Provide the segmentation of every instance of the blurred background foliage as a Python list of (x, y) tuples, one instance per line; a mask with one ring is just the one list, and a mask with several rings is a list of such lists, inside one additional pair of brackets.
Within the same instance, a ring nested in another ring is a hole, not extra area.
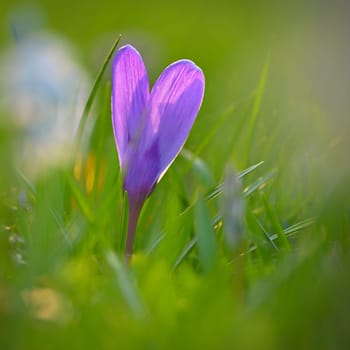
[[(350, 8), (348, 1), (183, 1), (63, 1), (4, 1), (0, 10), (0, 248), (0, 349), (122, 348), (151, 349), (183, 348), (292, 349), (348, 349), (350, 342), (349, 170)], [(181, 58), (190, 58), (202, 68), (206, 77), (206, 93), (202, 108), (184, 150), (157, 187), (143, 211), (135, 243), (135, 253), (130, 268), (123, 264), (125, 209), (110, 119), (110, 66), (99, 85), (82, 139), (78, 142), (74, 135), (89, 92), (109, 50), (120, 33), (122, 44), (131, 43), (142, 53), (152, 83), (168, 63)]]

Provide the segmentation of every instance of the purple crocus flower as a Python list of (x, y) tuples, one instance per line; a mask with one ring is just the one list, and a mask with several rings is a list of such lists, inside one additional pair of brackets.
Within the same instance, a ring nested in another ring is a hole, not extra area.
[(147, 72), (141, 56), (136, 49), (128, 44), (118, 50), (114, 58), (112, 76), (112, 120), (115, 139), (119, 157), (120, 166), (123, 176), (123, 182), (124, 190), (128, 193), (129, 205), (129, 213), (128, 234), (126, 246), (126, 256), (130, 259), (139, 214), (145, 201), (182, 148), (186, 140), (200, 108), (204, 92), (204, 74), (191, 60), (180, 60), (168, 66), (160, 76), (150, 92)]

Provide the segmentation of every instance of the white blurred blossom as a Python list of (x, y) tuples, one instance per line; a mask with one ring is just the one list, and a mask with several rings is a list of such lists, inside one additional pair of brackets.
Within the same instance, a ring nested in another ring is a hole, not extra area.
[(232, 250), (234, 250), (238, 248), (242, 240), (244, 232), (244, 222), (245, 206), (242, 193), (242, 184), (240, 179), (236, 173), (230, 165), (227, 165), (225, 171), (225, 176), (223, 184), (223, 192), (221, 198), (221, 212), (224, 223), (224, 229), (223, 229), (225, 241), (228, 247)]
[(73, 52), (67, 43), (58, 37), (45, 32), (34, 32), (19, 39), (10, 47), (4, 50), (0, 57), (0, 106), (2, 111), (3, 122), (10, 123), (19, 128), (21, 136), (16, 149), (16, 155), (18, 166), (31, 175), (36, 175), (49, 166), (61, 164), (69, 158), (74, 142), (74, 138), (87, 97), (89, 82), (88, 76), (82, 67), (77, 61)]

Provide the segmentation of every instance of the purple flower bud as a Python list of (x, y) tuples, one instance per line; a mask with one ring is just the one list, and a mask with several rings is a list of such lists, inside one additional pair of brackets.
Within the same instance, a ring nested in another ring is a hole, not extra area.
[(167, 67), (160, 76), (150, 92), (147, 73), (142, 58), (134, 47), (127, 45), (118, 50), (113, 61), (112, 82), (112, 118), (114, 134), (122, 173), (124, 190), (128, 193), (129, 205), (129, 221), (128, 238), (126, 252), (129, 257), (131, 253), (134, 234), (139, 214), (145, 200), (152, 192), (155, 186), (179, 153), (186, 140), (200, 108), (204, 92), (204, 74), (191, 60), (180, 60)]

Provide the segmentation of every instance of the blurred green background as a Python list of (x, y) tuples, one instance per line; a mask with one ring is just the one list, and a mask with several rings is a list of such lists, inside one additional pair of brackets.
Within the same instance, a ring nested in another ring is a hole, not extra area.
[[(153, 349), (205, 348), (212, 349), (347, 349), (350, 345), (350, 275), (349, 236), (350, 206), (349, 167), (350, 55), (350, 4), (346, 1), (175, 1), (63, 1), (5, 1), (0, 8), (0, 58), (6, 57), (30, 36), (45, 33), (53, 43), (59, 38), (86, 78), (88, 92), (114, 40), (121, 34), (121, 44), (131, 43), (142, 53), (152, 83), (168, 64), (180, 58), (190, 58), (203, 69), (206, 79), (206, 91), (202, 108), (185, 147), (196, 159), (184, 152), (174, 164), (147, 203), (140, 221), (132, 266), (128, 268), (122, 264), (123, 202), (117, 157), (110, 122), (110, 66), (101, 83), (89, 117), (91, 133), (81, 147), (80, 161), (52, 167), (42, 175), (32, 176), (31, 169), (36, 162), (25, 152), (26, 144), (21, 143), (29, 129), (28, 124), (20, 128), (13, 122), (22, 111), (23, 94), (9, 96), (19, 109), (8, 108), (9, 87), (14, 79), (2, 73), (0, 105), (0, 193), (0, 349), (118, 348)], [(226, 200), (245, 200), (241, 245), (231, 252), (225, 244), (225, 220), (220, 220), (223, 199), (205, 200), (224, 179), (227, 163), (238, 172), (262, 161), (262, 165), (242, 178), (242, 195)], [(52, 68), (43, 66), (41, 74), (50, 80)], [(22, 168), (17, 157), (23, 153), (27, 165)], [(72, 153), (68, 144), (62, 153)], [(57, 70), (55, 78), (66, 77)], [(4, 63), (1, 72), (10, 71)], [(57, 57), (57, 67), (64, 65)]]

